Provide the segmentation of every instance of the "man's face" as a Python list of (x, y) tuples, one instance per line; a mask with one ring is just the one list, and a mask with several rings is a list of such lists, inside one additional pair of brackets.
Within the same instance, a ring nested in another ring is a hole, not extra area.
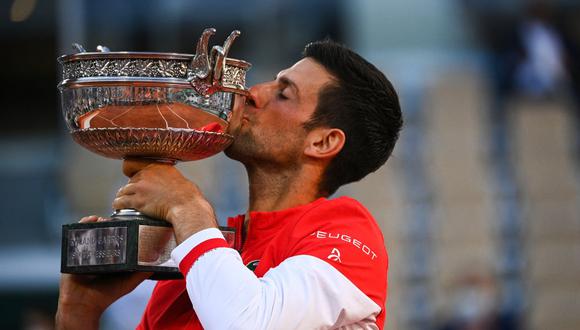
[(250, 94), (245, 105), (235, 110), (242, 112), (236, 114), (232, 119), (229, 131), (235, 138), (234, 143), (226, 151), (226, 155), (247, 165), (286, 166), (295, 166), (301, 163), (307, 132), (302, 125), (309, 120), (314, 112), (318, 102), (318, 95), (321, 88), (332, 81), (332, 76), (319, 64), (309, 58), (304, 58), (291, 67), (280, 72), (273, 81), (263, 83), (250, 87)]

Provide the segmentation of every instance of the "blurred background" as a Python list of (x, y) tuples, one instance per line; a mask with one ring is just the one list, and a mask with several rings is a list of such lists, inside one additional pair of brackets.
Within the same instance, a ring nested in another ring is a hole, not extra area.
[[(336, 195), (349, 194), (362, 201), (374, 214), (383, 230), (390, 258), (386, 329), (580, 329), (580, 187), (579, 183), (580, 9), (579, 1), (469, 0), (364, 0), (242, 1), (151, 0), (129, 1), (103, 0), (7, 0), (0, 2), (0, 43), (2, 118), (0, 122), (0, 329), (52, 329), (58, 293), (61, 225), (89, 214), (108, 215), (115, 191), (125, 183), (120, 161), (101, 158), (75, 145), (64, 127), (56, 85), (61, 80), (56, 57), (72, 52), (71, 44), (76, 41), (91, 50), (102, 44), (113, 50), (151, 51), (192, 53), (202, 29), (212, 26), (219, 30), (211, 44), (221, 44), (232, 29), (243, 31), (229, 55), (255, 64), (248, 77), (249, 85), (269, 79), (298, 59), (305, 43), (328, 36), (355, 49), (385, 72), (399, 91), (406, 121), (400, 141), (388, 165), (360, 182), (341, 189)], [(221, 155), (209, 159), (179, 165), (203, 190), (216, 207), (220, 220), (245, 211), (248, 184), (242, 167)], [(107, 310), (102, 329), (131, 329), (137, 325), (153, 283), (148, 282)]]

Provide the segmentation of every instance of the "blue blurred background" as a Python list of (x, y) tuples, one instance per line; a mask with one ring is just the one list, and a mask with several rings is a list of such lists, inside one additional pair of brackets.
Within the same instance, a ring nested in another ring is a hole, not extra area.
[[(386, 329), (580, 329), (580, 192), (579, 177), (580, 27), (580, 5), (579, 1), (469, 0), (370, 0), (236, 1), (154, 0), (126, 1), (104, 0), (8, 0), (0, 2), (0, 43), (2, 119), (0, 123), (0, 329), (51, 329), (57, 302), (60, 254), (60, 226), (90, 214), (108, 215), (115, 191), (127, 180), (121, 174), (121, 161), (100, 158), (74, 144), (66, 131), (59, 108), (57, 55), (72, 53), (71, 43), (77, 42), (92, 50), (102, 43), (112, 50), (176, 52), (191, 53), (203, 28), (218, 28), (212, 42), (220, 45), (233, 28), (243, 31), (229, 55), (255, 64), (248, 77), (249, 85), (266, 80), (298, 59), (305, 43), (328, 36), (350, 46), (382, 69), (398, 88), (406, 119), (401, 139), (388, 165), (361, 182), (344, 187), (337, 194), (349, 194), (361, 200), (376, 217), (383, 229), (390, 259)], [(179, 165), (203, 189), (216, 208), (221, 221), (245, 210), (247, 191), (244, 169), (220, 155), (210, 159)], [(138, 321), (153, 284), (148, 282), (108, 309), (102, 329), (132, 329)]]

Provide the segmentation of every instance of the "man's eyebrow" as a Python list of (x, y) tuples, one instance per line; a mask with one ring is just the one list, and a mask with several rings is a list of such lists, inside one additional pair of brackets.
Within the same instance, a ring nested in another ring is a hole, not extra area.
[(280, 81), (278, 82), (284, 85), (287, 85), (294, 89), (296, 94), (299, 95), (299, 89), (296, 83), (292, 80), (285, 76), (281, 76), (281, 74), (284, 72), (280, 72), (276, 77), (276, 80)]

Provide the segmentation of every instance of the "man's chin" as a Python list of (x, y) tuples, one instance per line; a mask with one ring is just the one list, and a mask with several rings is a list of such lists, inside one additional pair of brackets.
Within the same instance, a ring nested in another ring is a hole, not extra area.
[(226, 156), (231, 159), (237, 160), (234, 155), (235, 155), (235, 152), (231, 151), (232, 146), (231, 145), (228, 147), (223, 151)]
[(233, 160), (241, 161), (241, 156), (235, 145), (234, 146), (235, 142), (234, 142), (224, 150), (224, 154), (229, 158)]
[(251, 159), (253, 154), (256, 151), (252, 149), (253, 145), (246, 142), (248, 141), (242, 141), (243, 137), (241, 138), (238, 137), (238, 139), (235, 139), (233, 143), (229, 147), (224, 150), (224, 154), (229, 158), (240, 162), (245, 163)]

